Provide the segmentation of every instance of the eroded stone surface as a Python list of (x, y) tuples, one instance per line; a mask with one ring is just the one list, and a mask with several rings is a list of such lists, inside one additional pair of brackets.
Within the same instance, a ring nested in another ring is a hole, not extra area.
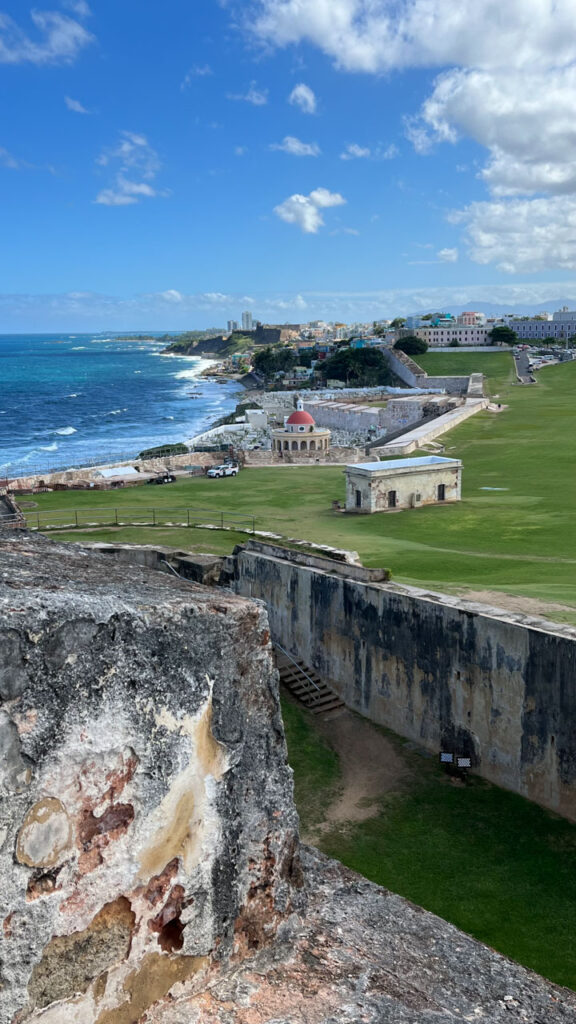
[(253, 949), (273, 940), (278, 925), (301, 901), (297, 825), (265, 615), (260, 605), (137, 566), (123, 566), (97, 554), (24, 534), (0, 538), (0, 628), (8, 639), (1, 677), (6, 698), (0, 709), (0, 780), (6, 797), (0, 809), (2, 899), (0, 1024), (41, 1021), (45, 1024), (132, 1024), (179, 984), (201, 985), (205, 973), (222, 969), (240, 946)]
[(208, 977), (202, 991), (187, 992), (185, 984), (172, 1002), (156, 1005), (146, 1017), (146, 1024), (464, 1024), (572, 1024), (576, 1019), (576, 994), (549, 983), (470, 938), (452, 926), (305, 847), (302, 860), (308, 900), (305, 919), (292, 915), (280, 927), (275, 941), (219, 976)]
[(33, 805), (26, 816), (18, 834), (16, 845), (16, 857), (19, 862), (30, 867), (53, 867), (67, 860), (71, 854), (72, 829), (70, 820), (63, 804), (56, 797), (46, 797)]

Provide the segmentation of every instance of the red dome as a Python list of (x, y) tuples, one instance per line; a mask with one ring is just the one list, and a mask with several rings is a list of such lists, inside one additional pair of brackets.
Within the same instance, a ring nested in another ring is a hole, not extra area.
[(301, 410), (297, 410), (289, 416), (286, 422), (289, 425), (315, 425), (315, 421), (309, 413)]

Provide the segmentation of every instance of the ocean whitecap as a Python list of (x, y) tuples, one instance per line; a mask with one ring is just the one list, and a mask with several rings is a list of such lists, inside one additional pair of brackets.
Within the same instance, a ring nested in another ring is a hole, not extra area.
[(58, 450), (58, 444), (54, 443), (48, 446), (39, 446), (41, 451), (54, 451)]
[(73, 426), (68, 426), (68, 427), (57, 429), (53, 432), (60, 435), (71, 435), (77, 432), (76, 428), (72, 427)]

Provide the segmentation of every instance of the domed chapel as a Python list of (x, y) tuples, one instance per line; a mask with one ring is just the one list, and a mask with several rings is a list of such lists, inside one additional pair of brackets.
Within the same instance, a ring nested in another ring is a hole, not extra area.
[(304, 411), (302, 400), (298, 398), (296, 410), (284, 419), (284, 427), (273, 429), (272, 434), (272, 440), (273, 450), (279, 453), (288, 452), (314, 453), (319, 452), (326, 453), (330, 446), (330, 430), (317, 427), (314, 419), (308, 412)]

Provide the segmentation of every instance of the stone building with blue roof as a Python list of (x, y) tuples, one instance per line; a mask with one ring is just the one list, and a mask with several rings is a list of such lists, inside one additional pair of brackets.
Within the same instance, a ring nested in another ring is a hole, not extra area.
[(419, 457), (362, 463), (346, 466), (346, 511), (364, 514), (413, 508), (425, 505), (453, 503), (461, 499), (462, 464), (460, 460), (431, 455)]

